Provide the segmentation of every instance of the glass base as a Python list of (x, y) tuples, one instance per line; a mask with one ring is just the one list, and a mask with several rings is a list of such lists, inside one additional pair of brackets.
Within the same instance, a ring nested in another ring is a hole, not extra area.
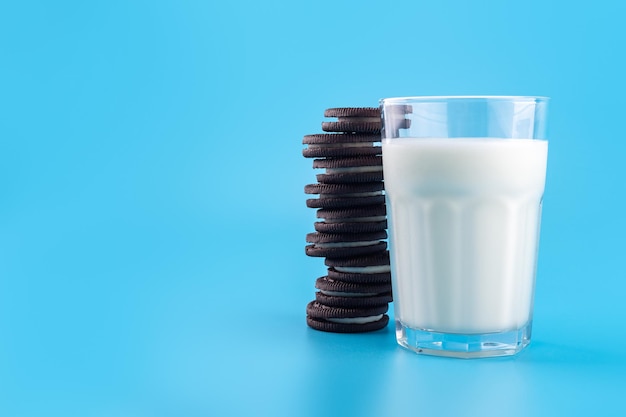
[(506, 332), (475, 334), (442, 333), (431, 331), (411, 328), (396, 319), (396, 338), (399, 345), (421, 354), (461, 358), (479, 358), (515, 355), (527, 346), (530, 342), (531, 337), (532, 321), (520, 329)]

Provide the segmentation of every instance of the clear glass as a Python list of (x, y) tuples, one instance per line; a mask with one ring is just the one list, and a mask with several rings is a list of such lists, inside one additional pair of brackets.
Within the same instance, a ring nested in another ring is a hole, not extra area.
[(544, 190), (547, 159), (546, 121), (547, 97), (462, 96), (458, 97), (418, 97), (381, 99), (383, 163), (389, 225), (389, 234), (397, 341), (400, 345), (419, 353), (466, 358), (512, 355), (522, 350), (531, 340), (533, 302), (542, 202)]

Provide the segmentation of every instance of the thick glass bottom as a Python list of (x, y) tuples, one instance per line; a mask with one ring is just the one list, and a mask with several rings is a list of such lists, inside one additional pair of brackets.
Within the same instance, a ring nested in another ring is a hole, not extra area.
[(516, 355), (530, 343), (532, 326), (532, 320), (520, 329), (504, 332), (476, 334), (441, 333), (427, 330), (410, 328), (396, 319), (396, 337), (398, 344), (419, 354), (464, 358), (479, 358)]

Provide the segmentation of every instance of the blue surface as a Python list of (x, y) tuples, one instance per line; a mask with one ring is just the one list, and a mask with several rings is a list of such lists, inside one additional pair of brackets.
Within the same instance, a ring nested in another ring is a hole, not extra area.
[[(536, 416), (623, 415), (626, 411), (625, 307), (624, 124), (624, 2), (517, 2), (409, 1), (397, 2), (285, 1), (24, 1), (0, 3), (0, 384), (0, 415), (13, 417), (238, 416), (520, 415)], [(537, 287), (533, 343), (515, 358), (467, 361), (417, 356), (396, 346), (392, 329), (372, 334), (338, 335), (315, 332), (305, 326), (304, 307), (314, 297), (314, 280), (324, 272), (323, 261), (304, 256), (304, 235), (312, 230), (314, 211), (305, 207), (304, 185), (316, 181), (310, 162), (301, 156), (303, 134), (319, 132), (324, 108), (342, 106), (375, 106), (381, 97), (450, 94), (546, 95), (552, 97), (549, 128), (550, 150)]]

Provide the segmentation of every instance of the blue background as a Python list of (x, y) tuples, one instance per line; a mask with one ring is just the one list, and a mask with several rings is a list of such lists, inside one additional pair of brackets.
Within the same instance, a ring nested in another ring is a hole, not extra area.
[[(0, 416), (131, 417), (155, 416), (462, 415), (555, 416), (626, 414), (626, 363), (624, 235), (625, 121), (624, 2), (596, 1), (347, 1), (49, 1), (24, 0), (0, 2)], [(466, 361), (418, 356), (397, 347), (392, 329), (371, 334), (339, 335), (316, 332), (305, 326), (305, 304), (314, 297), (314, 280), (325, 272), (322, 260), (304, 256), (305, 234), (313, 230), (314, 211), (305, 207), (304, 185), (316, 181), (310, 162), (301, 156), (303, 134), (320, 132), (325, 107), (375, 106), (382, 97), (450, 94), (546, 95), (552, 97), (549, 124), (550, 151), (537, 284), (534, 335), (530, 348), (513, 358)]]

